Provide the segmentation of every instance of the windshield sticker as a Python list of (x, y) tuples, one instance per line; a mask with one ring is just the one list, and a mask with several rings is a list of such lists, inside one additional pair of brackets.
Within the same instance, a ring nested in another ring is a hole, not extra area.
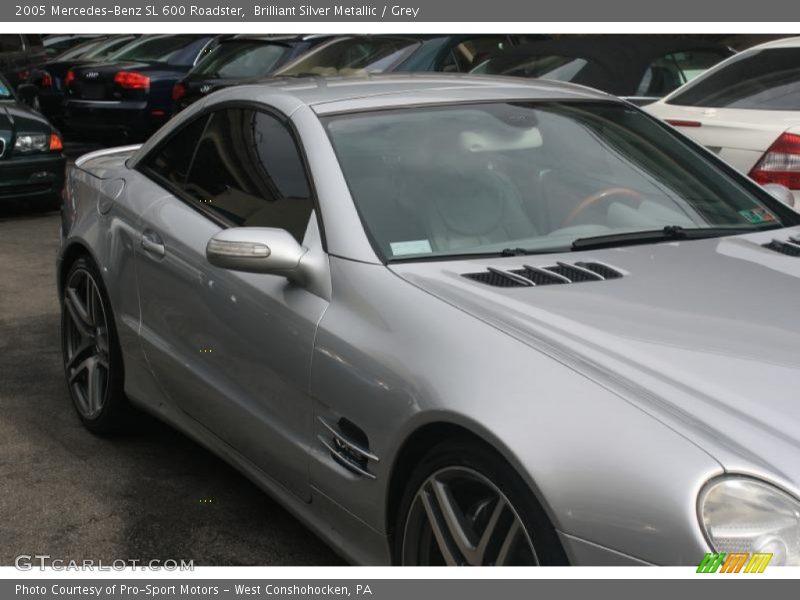
[(739, 214), (743, 216), (746, 220), (752, 224), (760, 224), (774, 222), (777, 218), (765, 208), (761, 207), (757, 207), (752, 209), (747, 209), (739, 211)]
[(390, 247), (393, 255), (398, 256), (418, 254), (427, 254), (432, 252), (432, 249), (429, 240), (422, 239), (424, 240), (416, 240), (396, 242), (391, 242)]

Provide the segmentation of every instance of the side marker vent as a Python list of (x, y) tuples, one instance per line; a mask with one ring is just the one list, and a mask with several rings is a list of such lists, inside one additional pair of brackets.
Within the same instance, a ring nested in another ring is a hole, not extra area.
[(800, 256), (800, 237), (795, 236), (784, 240), (774, 239), (767, 244), (764, 244), (764, 247), (777, 252), (790, 256), (796, 257)]
[(463, 274), (463, 277), (488, 285), (496, 287), (533, 287), (547, 285), (557, 285), (596, 281), (601, 281), (622, 278), (624, 274), (609, 265), (597, 262), (581, 262), (571, 263), (559, 262), (555, 265), (542, 267), (525, 264), (520, 269), (508, 270), (503, 270), (492, 267), (488, 267), (486, 271)]
[(362, 430), (350, 421), (343, 418), (339, 420), (336, 426), (331, 426), (323, 417), (318, 417), (318, 421), (323, 427), (323, 433), (317, 436), (322, 445), (328, 450), (332, 458), (342, 466), (358, 475), (371, 479), (376, 479), (375, 475), (369, 470), (370, 464), (379, 462), (379, 458), (370, 451), (367, 437)]

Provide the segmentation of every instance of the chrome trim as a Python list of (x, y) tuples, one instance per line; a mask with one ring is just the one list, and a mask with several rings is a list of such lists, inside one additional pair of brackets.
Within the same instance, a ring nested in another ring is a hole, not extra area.
[(546, 267), (538, 267), (526, 264), (524, 264), (523, 267), (524, 268), (537, 273), (543, 274), (566, 283), (573, 283), (571, 279), (558, 273), (551, 271)]
[(788, 247), (792, 249), (800, 251), (800, 239), (794, 238), (790, 238), (787, 240), (783, 240), (774, 238), (772, 243), (781, 246)]
[(583, 273), (591, 276), (600, 281), (605, 281), (605, 277), (589, 269), (578, 264), (570, 264), (559, 261), (558, 260), (557, 265), (566, 268), (573, 268)]
[(318, 421), (339, 441), (346, 447), (367, 459), (377, 463), (380, 462), (379, 457), (355, 444), (349, 440), (340, 432), (339, 432), (330, 425), (320, 416), (318, 416)]
[(487, 267), (487, 270), (495, 274), (505, 278), (511, 281), (522, 285), (531, 287), (537, 285), (532, 281), (522, 276), (500, 269), (493, 267)]
[(606, 268), (615, 273), (620, 277), (624, 277), (628, 274), (620, 270), (620, 269), (605, 262), (597, 260), (592, 260), (590, 261), (580, 261), (576, 263), (579, 266), (595, 265), (599, 265)]
[(330, 453), (333, 459), (342, 466), (353, 471), (358, 474), (373, 480), (378, 478), (374, 474), (366, 470), (354, 463), (349, 461), (325, 439), (322, 435), (318, 435), (317, 438)]

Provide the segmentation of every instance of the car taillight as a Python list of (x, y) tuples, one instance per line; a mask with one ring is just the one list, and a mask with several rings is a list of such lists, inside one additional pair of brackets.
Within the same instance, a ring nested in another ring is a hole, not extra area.
[(75, 75), (74, 71), (71, 69), (67, 71), (64, 81), (65, 85), (65, 86), (69, 87), (74, 81), (75, 79)]
[(749, 174), (751, 178), (763, 185), (770, 183), (779, 184), (793, 190), (800, 190), (800, 135), (788, 133), (783, 133), (772, 145), (762, 157)]
[(27, 78), (28, 80), (30, 74), (28, 70), (23, 70), (17, 73), (19, 81), (27, 81)]
[(114, 83), (115, 83), (124, 89), (131, 89), (148, 90), (150, 86), (150, 78), (138, 72), (119, 71), (114, 78)]
[(46, 88), (48, 89), (53, 87), (53, 79), (51, 75), (47, 72), (43, 70), (40, 80), (39, 84), (41, 88)]
[(177, 102), (186, 95), (186, 86), (179, 82), (173, 86), (172, 93), (172, 100)]
[(687, 120), (677, 119), (672, 119), (666, 118), (665, 122), (675, 127), (701, 127), (702, 123), (698, 121)]
[(55, 133), (51, 133), (49, 143), (49, 151), (63, 151), (63, 142), (60, 136)]

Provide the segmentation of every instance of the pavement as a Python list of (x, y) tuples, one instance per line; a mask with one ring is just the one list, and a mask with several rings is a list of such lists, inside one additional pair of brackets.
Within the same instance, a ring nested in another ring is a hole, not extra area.
[(108, 564), (115, 560), (193, 560), (195, 565), (342, 565), (333, 551), (274, 501), (228, 465), (187, 438), (150, 417), (144, 417), (135, 432), (113, 438), (94, 437), (80, 425), (66, 390), (60, 355), (60, 319), (54, 272), (59, 222), (59, 213), (33, 213), (23, 204), (4, 202), (0, 209), (0, 565), (12, 565), (19, 554), (44, 554), (63, 561), (91, 559)]

